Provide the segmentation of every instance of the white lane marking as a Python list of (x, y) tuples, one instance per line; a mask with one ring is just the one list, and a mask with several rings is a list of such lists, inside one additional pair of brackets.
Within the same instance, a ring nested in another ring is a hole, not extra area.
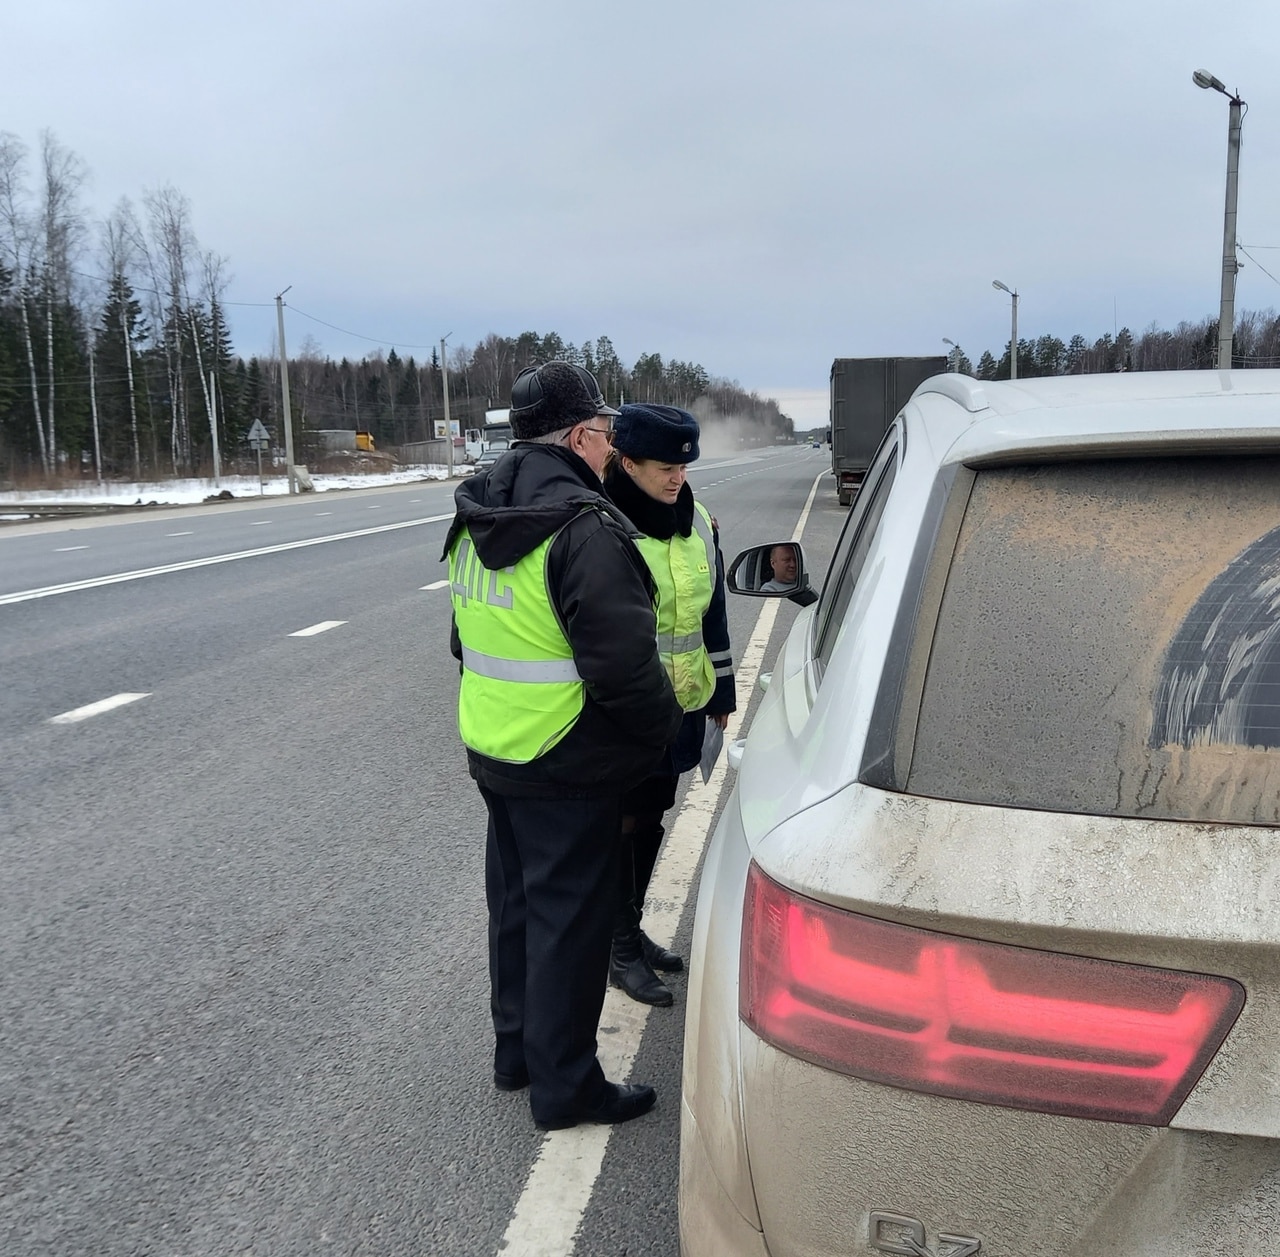
[(166, 537), (179, 537), (183, 536), (194, 535), (194, 531), (184, 531), (166, 534)]
[(367, 504), (367, 509), (380, 509), (380, 504)]
[(324, 511), (315, 513), (316, 517), (329, 516), (334, 513), (330, 511)]
[(307, 637), (314, 636), (347, 623), (346, 621), (330, 621), (321, 622), (290, 634), (291, 637)]
[(72, 710), (50, 718), (48, 722), (55, 724), (68, 724), (75, 723), (148, 697), (149, 693), (124, 692)]
[(420, 587), (422, 591), (433, 591), (444, 587), (450, 584), (448, 580), (444, 579)]
[(7, 605), (165, 574), (187, 570), (344, 540), (352, 539), (452, 519), (453, 512), (414, 520), (350, 531), (328, 536), (272, 545), (244, 551), (179, 562), (147, 569), (142, 569), (74, 582), (28, 590), (0, 596), (0, 606)]
[[(498, 1251), (505, 1257), (562, 1257), (573, 1252), (573, 1241), (601, 1170), (612, 1127), (583, 1126), (546, 1134)], [(645, 931), (659, 944), (670, 945), (686, 905), (727, 773), (727, 757), (721, 756), (705, 785), (695, 773), (682, 807), (670, 829), (646, 896)], [(600, 1026), (598, 1057), (608, 1079), (627, 1082), (651, 1010), (611, 987), (607, 991)], [(739, 663), (740, 692), (749, 695), (754, 691), (781, 599), (769, 599), (761, 610)], [(822, 474), (814, 482), (791, 539), (801, 539)], [(738, 735), (747, 703), (730, 717), (725, 736), (726, 745)], [(662, 1101), (674, 1111), (679, 1102), (678, 1079), (675, 1094), (663, 1093)]]
[(251, 521), (248, 526), (261, 526), (269, 524), (273, 521), (270, 520), (261, 520), (257, 521)]
[(68, 552), (82, 550), (89, 548), (87, 545), (79, 545), (73, 546), (56, 548), (55, 552)]

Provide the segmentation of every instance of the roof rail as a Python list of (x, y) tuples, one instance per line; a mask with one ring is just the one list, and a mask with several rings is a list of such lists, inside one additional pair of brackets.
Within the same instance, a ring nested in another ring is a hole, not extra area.
[(923, 382), (916, 390), (915, 396), (930, 393), (940, 394), (962, 406), (970, 413), (977, 413), (990, 407), (985, 392), (980, 383), (969, 376), (957, 373), (949, 373), (934, 376)]

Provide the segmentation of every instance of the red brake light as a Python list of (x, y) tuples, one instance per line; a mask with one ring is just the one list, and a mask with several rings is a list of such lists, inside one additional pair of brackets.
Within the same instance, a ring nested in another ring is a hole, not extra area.
[(1167, 1125), (1217, 1050), (1244, 1005), (1244, 988), (1230, 979), (996, 944), (893, 924), (831, 907), (787, 891), (752, 864), (748, 875), (741, 950), (740, 1016), (755, 1033), (784, 1052), (863, 1079), (939, 1095), (1052, 1113), (1150, 1125)]

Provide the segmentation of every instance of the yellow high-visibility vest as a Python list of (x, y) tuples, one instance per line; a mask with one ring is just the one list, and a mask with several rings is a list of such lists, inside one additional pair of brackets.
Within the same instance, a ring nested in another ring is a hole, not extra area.
[(715, 670), (703, 642), (702, 621), (713, 596), (716, 573), (715, 548), (711, 519), (703, 507), (695, 501), (693, 528), (688, 538), (677, 533), (667, 540), (644, 536), (637, 541), (658, 589), (657, 614), (658, 651), (682, 709), (692, 712), (705, 706), (715, 689)]
[(555, 534), (510, 567), (495, 571), (482, 566), (468, 530), (463, 528), (451, 549), (448, 563), (452, 606), (463, 655), (458, 715), (459, 732), (465, 745), (490, 759), (526, 764), (549, 751), (567, 735), (584, 707), (585, 688), (574, 663), (572, 649), (557, 618), (547, 593), (546, 562)]

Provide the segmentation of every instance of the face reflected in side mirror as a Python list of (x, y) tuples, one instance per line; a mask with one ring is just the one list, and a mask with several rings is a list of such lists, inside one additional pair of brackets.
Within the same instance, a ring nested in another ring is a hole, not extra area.
[(789, 541), (756, 546), (744, 551), (734, 559), (728, 570), (727, 583), (732, 592), (753, 596), (790, 597), (804, 605), (814, 600), (806, 572), (803, 549), (798, 543)]

